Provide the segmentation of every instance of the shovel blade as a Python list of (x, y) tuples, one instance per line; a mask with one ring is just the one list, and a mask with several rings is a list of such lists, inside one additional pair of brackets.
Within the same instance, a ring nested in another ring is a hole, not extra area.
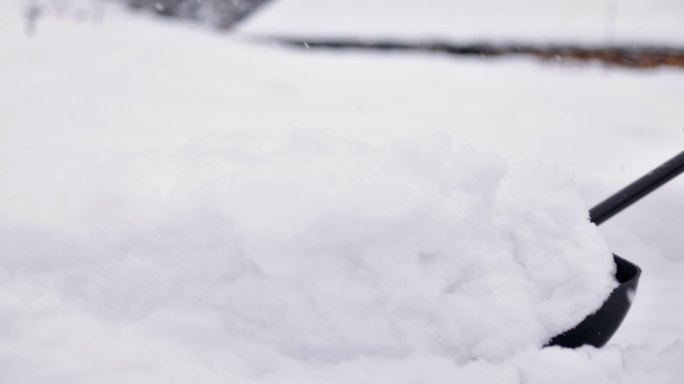
[(638, 266), (614, 254), (614, 259), (616, 266), (616, 278), (619, 284), (612, 292), (608, 298), (598, 310), (588, 316), (575, 327), (551, 339), (547, 346), (559, 346), (569, 348), (575, 348), (585, 345), (591, 345), (598, 348), (606, 344), (618, 329), (630, 308), (637, 289), (641, 270)]

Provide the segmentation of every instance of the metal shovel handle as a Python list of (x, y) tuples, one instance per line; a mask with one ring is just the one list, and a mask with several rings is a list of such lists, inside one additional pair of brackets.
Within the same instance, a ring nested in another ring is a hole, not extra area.
[(669, 181), (684, 171), (684, 150), (682, 152), (624, 188), (603, 201), (590, 210), (590, 220), (597, 225), (602, 223), (640, 199)]

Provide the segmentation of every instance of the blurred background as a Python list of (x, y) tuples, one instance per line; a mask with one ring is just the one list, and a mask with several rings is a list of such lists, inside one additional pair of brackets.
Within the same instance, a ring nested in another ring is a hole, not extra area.
[[(598, 60), (609, 63), (639, 67), (663, 65), (684, 66), (682, 40), (684, 35), (682, 2), (677, 0), (562, 0), (551, 2), (538, 0), (502, 1), (431, 0), (419, 2), (387, 0), (361, 1), (324, 0), (320, 1), (292, 0), (25, 0), (27, 30), (32, 30), (41, 17), (52, 15), (62, 18), (100, 20), (104, 14), (104, 2), (118, 2), (133, 10), (171, 19), (205, 25), (220, 31), (238, 31), (260, 39), (302, 45), (306, 42), (308, 47), (418, 50), (447, 52), (451, 54), (487, 56), (509, 54), (525, 54), (547, 59)], [(252, 20), (238, 25), (250, 15)]]

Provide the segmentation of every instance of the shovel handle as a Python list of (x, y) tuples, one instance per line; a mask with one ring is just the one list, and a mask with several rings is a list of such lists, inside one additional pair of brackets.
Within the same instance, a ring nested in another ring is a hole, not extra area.
[(590, 220), (597, 225), (602, 223), (640, 199), (672, 179), (684, 171), (684, 151), (683, 151), (658, 167), (600, 203), (590, 210)]

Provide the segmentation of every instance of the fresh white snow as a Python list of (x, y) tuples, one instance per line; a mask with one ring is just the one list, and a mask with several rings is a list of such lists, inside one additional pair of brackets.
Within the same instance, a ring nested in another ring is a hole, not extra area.
[(459, 43), (498, 43), (587, 44), (594, 45), (617, 44), (651, 44), (684, 46), (684, 2), (677, 0), (483, 0), (423, 0), (419, 1), (393, 0), (274, 0), (239, 27), (242, 32), (251, 35), (258, 35), (312, 38), (395, 39), (404, 41), (443, 40)]
[[(423, 313), (451, 270), (414, 269), (410, 256), (389, 269), (386, 246), (401, 254), (428, 244), (446, 249), (478, 243), (476, 238), (445, 238), (445, 224), (459, 225), (440, 186), (473, 200), (458, 211), (472, 219), (477, 208), (494, 210), (463, 231), (493, 240), (481, 246), (506, 252), (510, 244), (496, 242), (506, 221), (491, 219), (514, 208), (538, 205), (565, 229), (592, 230), (579, 224), (581, 204), (592, 205), (682, 149), (684, 140), (684, 72), (673, 69), (641, 71), (542, 64), (526, 60), (460, 60), (439, 56), (298, 52), (254, 46), (184, 24), (165, 23), (110, 7), (100, 23), (45, 17), (38, 24), (35, 38), (25, 37), (17, 1), (0, 5), (0, 381), (18, 383), (356, 382), (360, 383), (473, 382), (512, 383), (584, 382), (611, 383), (680, 383), (684, 353), (684, 261), (680, 228), (684, 227), (683, 182), (678, 179), (600, 227), (609, 248), (645, 268), (633, 309), (611, 343), (603, 349), (538, 349), (542, 336), (511, 340), (497, 351), (490, 344), (476, 350), (476, 333), (467, 346), (455, 342), (436, 353), (430, 332), (456, 330), (459, 323), (446, 324), (447, 307), (431, 314), (443, 327), (413, 327), (409, 318), (382, 315), (386, 311)], [(389, 288), (430, 275), (434, 279), (375, 297), (389, 299), (375, 314), (335, 313), (334, 300), (370, 303), (362, 284), (367, 271), (377, 271)], [(363, 272), (349, 267), (353, 254), (329, 245), (333, 238), (359, 250), (370, 243), (354, 241), (362, 230), (373, 235), (374, 247), (364, 249), (380, 257)], [(557, 238), (561, 243), (528, 242), (529, 246), (560, 250), (558, 261), (576, 267), (564, 242), (582, 236), (541, 232), (537, 239)], [(394, 338), (385, 327), (358, 329), (362, 319), (391, 319), (409, 339)], [(508, 233), (554, 228), (536, 226), (543, 217), (516, 217)], [(306, 304), (319, 287), (334, 299), (319, 306)], [(329, 249), (311, 264), (298, 257), (300, 250)], [(380, 340), (393, 345), (382, 352), (358, 344)], [(585, 203), (572, 193), (566, 173), (573, 173)], [(458, 262), (430, 249), (423, 260)], [(601, 275), (601, 264), (587, 263), (586, 276)], [(279, 279), (266, 279), (252, 272), (264, 266)], [(570, 294), (602, 294), (587, 284)], [(496, 183), (504, 176), (518, 175), (518, 182)], [(555, 320), (559, 329), (572, 321), (564, 316)], [(523, 294), (516, 308), (536, 298)], [(535, 188), (518, 190), (526, 177)], [(240, 275), (242, 290), (229, 289)], [(319, 310), (318, 317), (291, 318)], [(473, 329), (496, 329), (491, 322)], [(283, 248), (282, 259), (271, 247)], [(325, 178), (325, 188), (312, 188)], [(500, 187), (509, 192), (489, 195)], [(279, 315), (283, 322), (267, 323)]]

